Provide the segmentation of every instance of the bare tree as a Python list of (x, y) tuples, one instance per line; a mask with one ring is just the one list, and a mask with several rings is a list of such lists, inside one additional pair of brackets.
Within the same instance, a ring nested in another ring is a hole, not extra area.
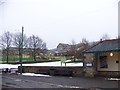
[(46, 50), (47, 49), (45, 41), (44, 43), (43, 41), (41, 49), (44, 50)]
[(7, 32), (3, 32), (5, 33), (1, 36), (0, 45), (5, 49), (7, 58), (7, 62), (8, 64), (9, 53), (9, 49), (12, 44), (12, 35), (9, 31)]
[(6, 1), (7, 0), (0, 0), (0, 5), (4, 4)]
[(111, 37), (107, 34), (103, 34), (101, 38), (101, 40), (109, 40), (110, 38)]
[(33, 55), (35, 62), (36, 60), (36, 55), (39, 54), (40, 51), (44, 49), (46, 49), (46, 43), (44, 43), (42, 39), (37, 36), (33, 35), (29, 37), (28, 40), (28, 47), (32, 49), (33, 51)]
[(27, 38), (25, 34), (23, 36), (23, 43), (22, 40), (22, 33), (16, 33), (15, 35), (14, 33), (13, 41), (13, 45), (18, 48), (19, 54), (19, 59), (20, 57), (20, 53), (21, 55), (20, 51), (22, 47), (23, 47), (23, 48), (27, 46)]
[(82, 52), (88, 48), (90, 47), (88, 39), (87, 41), (86, 38), (82, 38), (82, 40), (80, 44), (80, 47), (79, 54), (82, 59), (84, 56)]
[(75, 40), (72, 40), (71, 43), (70, 47), (70, 51), (71, 57), (72, 55), (75, 63), (76, 59), (77, 47)]
[(82, 38), (82, 40), (80, 44), (81, 44), (81, 51), (82, 51), (88, 48), (89, 46), (89, 41), (85, 39), (87, 38)]
[(84, 58), (83, 53), (82, 52), (89, 47), (89, 42), (85, 39), (87, 38), (83, 38), (81, 42), (77, 44), (76, 43), (73, 39), (70, 46), (70, 50), (68, 52), (67, 50), (66, 56), (73, 56), (74, 62), (76, 61), (76, 58), (82, 58), (80, 59)]

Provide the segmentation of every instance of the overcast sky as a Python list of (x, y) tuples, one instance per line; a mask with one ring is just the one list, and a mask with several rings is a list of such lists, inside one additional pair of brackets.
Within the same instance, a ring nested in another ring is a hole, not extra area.
[(20, 31), (21, 31), (21, 27), (24, 26), (24, 32), (27, 36), (34, 35), (32, 34), (37, 35), (41, 38), (47, 43), (47, 48), (51, 49), (56, 47), (58, 43), (66, 43), (70, 44), (72, 39), (73, 39), (78, 43), (80, 42), (82, 38), (85, 38), (90, 41), (97, 41), (101, 38), (103, 34), (107, 34), (112, 38), (116, 38), (118, 35), (118, 1), (120, 0), (1, 0), (6, 2), (4, 4), (0, 4), (0, 35), (2, 35), (5, 31), (9, 31), (13, 33)]

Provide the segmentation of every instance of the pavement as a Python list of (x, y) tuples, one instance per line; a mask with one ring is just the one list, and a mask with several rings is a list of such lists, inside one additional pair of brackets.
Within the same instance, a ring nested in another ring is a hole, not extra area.
[(113, 81), (107, 80), (104, 78), (92, 78), (76, 77), (71, 77), (55, 76), (48, 77), (40, 76), (23, 76), (11, 74), (6, 74), (2, 75), (2, 84), (3, 88), (11, 87), (14, 88), (79, 88), (79, 90), (83, 89), (86, 90), (90, 89), (91, 90), (103, 90), (105, 89), (110, 90), (108, 89), (113, 90), (119, 90), (117, 89), (118, 87), (118, 81)]

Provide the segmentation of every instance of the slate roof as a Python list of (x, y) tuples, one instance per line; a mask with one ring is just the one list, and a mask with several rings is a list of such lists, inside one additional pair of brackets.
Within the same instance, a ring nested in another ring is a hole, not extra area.
[(97, 44), (90, 48), (84, 51), (84, 53), (94, 53), (107, 52), (111, 52), (115, 51), (120, 52), (120, 39), (113, 39), (111, 40), (107, 40), (98, 42)]

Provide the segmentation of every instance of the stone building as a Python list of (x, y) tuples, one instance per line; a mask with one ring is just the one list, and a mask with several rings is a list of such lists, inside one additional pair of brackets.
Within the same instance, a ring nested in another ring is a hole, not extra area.
[(85, 59), (84, 60), (84, 75), (87, 77), (101, 76), (110, 77), (120, 77), (120, 39), (114, 39), (110, 40), (107, 40), (101, 41), (92, 47), (88, 49), (84, 52)]

